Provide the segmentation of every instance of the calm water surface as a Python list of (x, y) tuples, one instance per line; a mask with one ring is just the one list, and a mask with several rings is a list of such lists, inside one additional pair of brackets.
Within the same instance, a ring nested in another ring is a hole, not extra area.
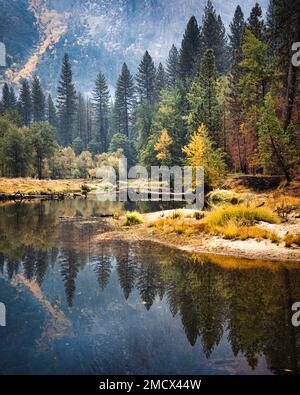
[(102, 220), (93, 218), (110, 211), (112, 207), (89, 200), (0, 205), (0, 302), (5, 303), (7, 311), (7, 327), (0, 327), (0, 373), (43, 374), (131, 374), (272, 374), (299, 373), (300, 359), (300, 330), (291, 326), (291, 303), (300, 300), (300, 268), (295, 264), (274, 264), (266, 261), (259, 267), (248, 261), (190, 255), (149, 243), (128, 243), (100, 241), (99, 236), (109, 226)]

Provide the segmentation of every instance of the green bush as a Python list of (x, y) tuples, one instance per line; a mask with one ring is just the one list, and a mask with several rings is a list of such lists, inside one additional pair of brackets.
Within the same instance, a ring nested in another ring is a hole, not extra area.
[(127, 212), (125, 216), (124, 222), (124, 226), (129, 226), (137, 224), (139, 224), (143, 223), (143, 220), (141, 216), (138, 212)]

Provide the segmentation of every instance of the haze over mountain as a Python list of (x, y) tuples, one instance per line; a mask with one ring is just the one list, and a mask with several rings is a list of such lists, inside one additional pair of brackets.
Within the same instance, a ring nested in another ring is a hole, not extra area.
[[(134, 73), (145, 50), (149, 51), (156, 62), (165, 60), (173, 42), (179, 47), (186, 24), (191, 16), (195, 15), (200, 24), (206, 0), (65, 0), (0, 0), (0, 40), (6, 44), (8, 55), (8, 68), (5, 72), (5, 78), (16, 83), (22, 77), (31, 77), (35, 72), (41, 76), (43, 84), (48, 90), (55, 91), (64, 52), (68, 52), (71, 59), (76, 83), (84, 93), (91, 89), (91, 82), (100, 69), (105, 73), (111, 85), (114, 84), (123, 62), (126, 61)], [(236, 7), (240, 2), (246, 19), (252, 9), (256, 0), (233, 0), (229, 1), (215, 0), (214, 5), (227, 28), (231, 20)], [(260, 0), (261, 7), (265, 10), (269, 0)]]

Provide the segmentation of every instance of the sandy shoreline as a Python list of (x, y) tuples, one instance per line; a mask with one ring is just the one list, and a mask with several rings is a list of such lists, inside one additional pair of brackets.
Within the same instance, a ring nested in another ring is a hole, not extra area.
[(283, 244), (277, 245), (268, 240), (258, 241), (250, 239), (244, 241), (240, 240), (226, 240), (219, 237), (206, 235), (200, 235), (184, 236), (172, 234), (167, 235), (149, 228), (144, 225), (136, 225), (136, 226), (120, 230), (116, 230), (99, 234), (94, 241), (102, 241), (107, 240), (132, 242), (141, 241), (148, 241), (161, 244), (169, 247), (192, 253), (227, 256), (238, 258), (283, 262), (300, 262), (300, 248), (286, 248)]

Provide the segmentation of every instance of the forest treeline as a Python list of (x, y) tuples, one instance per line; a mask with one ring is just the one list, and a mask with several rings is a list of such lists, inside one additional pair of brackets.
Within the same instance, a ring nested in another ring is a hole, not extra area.
[(103, 163), (115, 164), (123, 151), (130, 164), (139, 163), (147, 166), (156, 165), (205, 165), (207, 186), (214, 187), (223, 179), (227, 171), (250, 173), (283, 174), (288, 182), (299, 172), (300, 131), (299, 126), (299, 69), (292, 64), (292, 44), (300, 41), (300, 0), (271, 0), (264, 20), (260, 5), (256, 3), (247, 19), (239, 5), (236, 9), (227, 35), (221, 16), (217, 14), (211, 1), (208, 0), (200, 24), (193, 15), (189, 20), (179, 50), (173, 45), (164, 64), (155, 65), (150, 53), (146, 51), (134, 75), (124, 62), (112, 96), (105, 75), (100, 71), (95, 80), (94, 89), (89, 96), (83, 95), (84, 87), (76, 86), (73, 80), (71, 61), (66, 53), (63, 58), (61, 74), (55, 99), (43, 91), (40, 79), (35, 75), (31, 81), (23, 79), (17, 96), (12, 85), (4, 84), (0, 109), (0, 172), (2, 176), (26, 176), (62, 178), (94, 176), (96, 167)]

